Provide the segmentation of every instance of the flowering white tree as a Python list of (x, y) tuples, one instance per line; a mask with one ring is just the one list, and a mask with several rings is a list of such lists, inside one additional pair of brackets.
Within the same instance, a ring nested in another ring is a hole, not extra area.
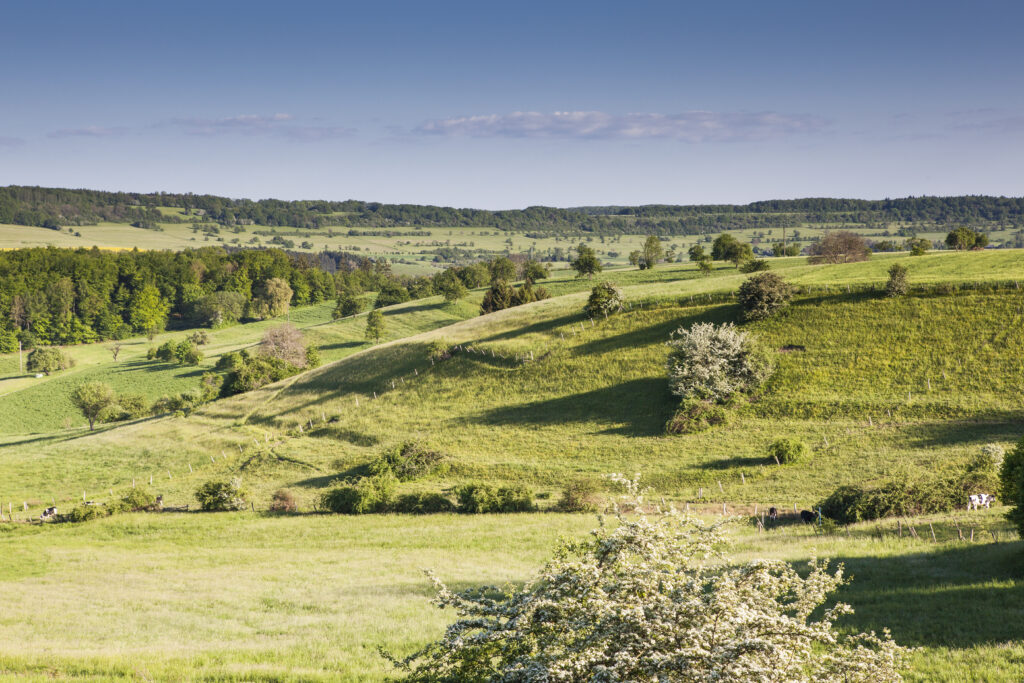
[(439, 607), (454, 607), (459, 617), (439, 640), (401, 661), (388, 657), (414, 681), (439, 681), (523, 683), (648, 681), (659, 683), (702, 681), (757, 682), (838, 681), (897, 681), (905, 650), (892, 641), (887, 633), (844, 636), (832, 629), (836, 619), (852, 610), (842, 602), (826, 609), (816, 621), (810, 616), (843, 581), (841, 567), (832, 574), (824, 562), (812, 561), (806, 579), (785, 562), (759, 560), (740, 566), (721, 565), (722, 524), (707, 525), (669, 509), (653, 515), (616, 516), (617, 524), (599, 526), (586, 541), (563, 544), (537, 577), (521, 589), (484, 588), (455, 593), (433, 576)]
[(676, 395), (686, 399), (721, 401), (739, 392), (748, 391), (760, 385), (769, 375), (770, 367), (766, 359), (758, 354), (753, 341), (747, 333), (736, 329), (732, 323), (717, 325), (710, 323), (697, 323), (688, 328), (680, 328), (673, 333), (668, 345), (671, 349), (667, 361), (667, 368), (671, 390)]

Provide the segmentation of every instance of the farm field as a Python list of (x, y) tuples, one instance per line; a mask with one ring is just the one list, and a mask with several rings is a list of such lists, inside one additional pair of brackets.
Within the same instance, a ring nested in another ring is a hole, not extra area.
[[(453, 587), (524, 582), (547, 560), (558, 537), (579, 537), (597, 524), (591, 515), (534, 514), (471, 516), (279, 516), (241, 513), (196, 515), (127, 515), (67, 528), (0, 533), (0, 643), (0, 680), (57, 681), (176, 680), (185, 672), (198, 681), (383, 681), (397, 673), (376, 651), (378, 645), (402, 655), (440, 635), (450, 615), (430, 605), (431, 589), (421, 570), (429, 567)], [(814, 556), (844, 563), (853, 580), (836, 596), (856, 609), (840, 626), (856, 630), (890, 628), (898, 642), (914, 647), (908, 681), (970, 681), (981, 670), (987, 681), (1018, 681), (1024, 673), (1020, 626), (1024, 610), (1024, 583), (1018, 570), (1023, 543), (1005, 540), (1008, 534), (997, 512), (982, 512), (960, 521), (975, 530), (994, 530), (1002, 542), (959, 543), (948, 519), (926, 518), (912, 520), (923, 532), (932, 521), (939, 543), (897, 537), (891, 522), (880, 541), (876, 524), (853, 525), (848, 535), (821, 536), (804, 526), (785, 526), (760, 536), (742, 523), (734, 532), (736, 558), (767, 557), (802, 563)]]
[[(385, 309), (388, 341), (372, 347), (363, 340), (364, 315), (331, 322), (331, 303), (293, 310), (288, 317), (322, 348), (325, 366), (256, 391), (214, 402), (190, 417), (160, 417), (88, 430), (60, 424), (71, 408), (58, 403), (73, 383), (90, 376), (156, 393), (197, 379), (142, 360), (149, 340), (130, 340), (116, 365), (104, 344), (71, 348), (81, 361), (74, 370), (40, 380), (8, 379), (0, 453), (0, 496), (21, 520), (53, 502), (65, 510), (84, 496), (103, 503), (137, 486), (163, 495), (167, 505), (194, 505), (193, 493), (203, 481), (239, 476), (251, 493), (254, 511), (243, 513), (122, 515), (77, 525), (0, 524), (0, 679), (164, 680), (185, 669), (207, 680), (386, 680), (394, 673), (375, 650), (381, 645), (403, 655), (439, 635), (450, 617), (431, 608), (425, 566), (456, 586), (525, 581), (550, 555), (556, 538), (580, 536), (595, 525), (593, 517), (552, 512), (566, 481), (589, 479), (610, 500), (609, 472), (639, 473), (654, 494), (704, 515), (749, 515), (772, 504), (785, 511), (812, 507), (839, 484), (872, 482), (898, 473), (915, 476), (963, 463), (989, 442), (1008, 449), (1021, 437), (1024, 335), (1024, 257), (1017, 250), (877, 256), (867, 263), (810, 267), (803, 258), (773, 259), (773, 269), (800, 288), (790, 308), (775, 318), (743, 325), (769, 350), (777, 369), (760, 400), (734, 407), (725, 426), (696, 434), (667, 436), (663, 427), (677, 403), (664, 383), (665, 342), (680, 325), (738, 320), (732, 294), (746, 276), (727, 266), (701, 277), (691, 263), (606, 271), (590, 280), (557, 274), (542, 283), (555, 297), (485, 316), (477, 315), (480, 290), (452, 305), (435, 297)], [(734, 531), (733, 559), (768, 557), (803, 563), (812, 556), (842, 560), (854, 580), (838, 594), (857, 609), (844, 629), (891, 628), (898, 642), (915, 647), (907, 680), (968, 681), (977, 669), (996, 682), (1024, 676), (1024, 590), (1018, 565), (1024, 548), (996, 506), (991, 510), (913, 518), (921, 538), (897, 537), (894, 520), (855, 525), (839, 534), (815, 534), (811, 527), (787, 526), (762, 534), (741, 521)], [(320, 495), (345, 478), (360, 476), (382, 451), (410, 440), (445, 454), (436, 471), (398, 486), (398, 492), (450, 492), (461, 483), (526, 484), (542, 512), (513, 515), (315, 515)], [(621, 313), (592, 321), (581, 313), (590, 287), (602, 280), (621, 285), (629, 307)], [(225, 351), (253, 344), (275, 320), (212, 331), (204, 367)], [(766, 446), (780, 435), (804, 440), (812, 453), (792, 465), (771, 464)], [(894, 262), (908, 265), (912, 292), (895, 300), (878, 294)], [(266, 513), (273, 490), (292, 490), (302, 515)], [(431, 363), (426, 347), (441, 338), (459, 347), (451, 358)], [(958, 541), (955, 522), (975, 540)], [(3, 357), (7, 376), (17, 358)]]

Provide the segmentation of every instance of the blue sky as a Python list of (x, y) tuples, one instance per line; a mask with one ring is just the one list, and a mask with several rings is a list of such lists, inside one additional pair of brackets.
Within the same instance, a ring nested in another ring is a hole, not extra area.
[(357, 199), (497, 208), (549, 205), (748, 202), (760, 199), (812, 196), (880, 197), (928, 194), (1023, 194), (1024, 181), (1024, 41), (1019, 40), (1024, 5), (1014, 2), (523, 2), (191, 2), (157, 3), (92, 1), (9, 3), (0, 23), (0, 183), (147, 191), (188, 191), (246, 197)]

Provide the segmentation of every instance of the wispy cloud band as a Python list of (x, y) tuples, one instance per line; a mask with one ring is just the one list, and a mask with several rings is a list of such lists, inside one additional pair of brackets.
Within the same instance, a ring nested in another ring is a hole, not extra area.
[(279, 113), (267, 116), (249, 114), (217, 119), (199, 118), (181, 118), (173, 119), (168, 123), (193, 135), (213, 136), (226, 134), (259, 135), (276, 136), (297, 141), (314, 141), (345, 137), (354, 133), (355, 129), (337, 126), (302, 125), (297, 123), (293, 115), (285, 113)]
[(417, 127), (414, 132), (426, 135), (447, 136), (525, 138), (632, 139), (673, 139), (693, 143), (761, 140), (791, 135), (819, 132), (829, 124), (826, 120), (816, 116), (770, 112), (728, 112), (690, 111), (674, 114), (650, 113), (634, 113), (615, 115), (597, 111), (545, 112), (520, 112), (430, 120)]

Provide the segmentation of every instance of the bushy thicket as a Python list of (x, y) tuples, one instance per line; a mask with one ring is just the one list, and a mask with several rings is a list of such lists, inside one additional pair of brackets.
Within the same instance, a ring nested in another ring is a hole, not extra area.
[(455, 492), (458, 505), (458, 511), (466, 513), (496, 513), (527, 512), (535, 510), (532, 493), (525, 486), (521, 485), (498, 487), (488, 484), (478, 483), (473, 483), (459, 486)]
[(593, 480), (583, 478), (571, 481), (564, 486), (560, 499), (556, 502), (555, 507), (558, 511), (571, 513), (584, 512), (596, 512), (599, 505), (598, 485)]
[(269, 509), (273, 512), (287, 513), (296, 512), (298, 508), (296, 499), (293, 493), (286, 489), (278, 489), (272, 495), (270, 507)]
[(622, 310), (624, 301), (622, 291), (611, 282), (602, 282), (593, 287), (586, 306), (584, 310), (588, 316), (595, 317), (601, 315), (609, 315)]
[(728, 422), (728, 413), (724, 406), (710, 400), (684, 399), (666, 425), (666, 433), (671, 434), (684, 434), (697, 433)]
[(195, 493), (195, 497), (203, 511), (233, 511), (246, 509), (249, 495), (242, 485), (241, 479), (234, 478), (229, 480), (209, 481), (201, 485)]
[(42, 373), (48, 375), (52, 373), (73, 367), (74, 361), (70, 356), (59, 348), (51, 347), (37, 347), (29, 353), (26, 364), (26, 368), (29, 372), (38, 373)]
[(535, 510), (532, 493), (525, 486), (497, 487), (487, 484), (467, 484), (455, 489), (455, 502), (442, 493), (430, 492), (414, 492), (396, 495), (394, 491), (399, 481), (390, 470), (336, 486), (321, 496), (320, 505), (326, 511), (341, 514), (368, 514), (394, 512), (416, 514), (423, 514), (443, 512), (482, 513), (521, 512)]
[(503, 278), (495, 281), (485, 293), (481, 306), (481, 315), (548, 298), (550, 295), (544, 287), (534, 287), (529, 280), (517, 287), (513, 287)]
[(886, 285), (886, 292), (887, 296), (891, 297), (904, 296), (908, 291), (909, 287), (907, 277), (908, 269), (901, 264), (895, 262), (888, 270), (889, 278)]
[(1006, 454), (999, 466), (999, 491), (1001, 498), (1006, 505), (1013, 506), (1007, 513), (1007, 517), (1017, 528), (1019, 533), (1024, 537), (1024, 438), (1022, 438), (1011, 452)]
[(874, 486), (850, 485), (840, 486), (818, 504), (823, 516), (844, 524), (890, 517), (910, 516), (930, 513), (945, 512), (966, 506), (968, 495), (980, 493), (991, 493), (997, 489), (999, 481), (996, 467), (991, 457), (983, 452), (971, 457), (965, 465), (947, 467), (937, 473), (912, 477), (906, 474), (897, 475)]
[(156, 504), (156, 500), (152, 493), (142, 488), (133, 488), (126, 495), (119, 499), (103, 505), (91, 504), (92, 505), (81, 504), (71, 509), (68, 513), (57, 516), (57, 521), (62, 522), (79, 523), (112, 515), (129, 512), (146, 511), (154, 509)]
[(392, 474), (400, 481), (408, 481), (426, 474), (444, 460), (444, 454), (438, 451), (433, 450), (418, 442), (410, 441), (385, 451), (369, 465), (371, 474), (376, 475)]
[(769, 445), (768, 450), (768, 457), (779, 464), (786, 464), (796, 462), (805, 456), (808, 450), (806, 444), (798, 439), (786, 438), (782, 438), (776, 440)]
[(787, 306), (792, 297), (793, 290), (791, 286), (775, 273), (767, 272), (754, 275), (742, 283), (738, 291), (738, 300), (743, 310), (744, 319), (750, 321), (762, 320), (767, 318)]

